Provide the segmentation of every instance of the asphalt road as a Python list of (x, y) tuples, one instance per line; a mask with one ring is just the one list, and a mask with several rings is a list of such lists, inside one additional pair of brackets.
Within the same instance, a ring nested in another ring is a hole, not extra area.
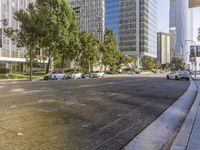
[(154, 77), (152, 76), (113, 78), (86, 80), (49, 81), (40, 82), (15, 84), (0, 84), (0, 150), (91, 150), (95, 149), (102, 150), (116, 150), (120, 149), (159, 116), (165, 110), (183, 94), (189, 85), (189, 82), (185, 81), (166, 80), (161, 74)]

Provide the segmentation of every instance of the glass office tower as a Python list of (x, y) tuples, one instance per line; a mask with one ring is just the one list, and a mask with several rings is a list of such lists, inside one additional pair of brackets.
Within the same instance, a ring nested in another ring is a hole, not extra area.
[(118, 44), (119, 39), (118, 41), (119, 35), (119, 0), (105, 0), (105, 27), (109, 29), (113, 30), (114, 33), (116, 38)]
[(72, 6), (74, 10), (77, 14), (77, 17), (80, 31), (81, 30), (83, 30), (91, 33), (98, 37), (101, 40), (103, 40), (104, 35), (105, 23), (105, 5), (104, 0), (69, 0), (69, 2)]
[(188, 0), (170, 0), (170, 28), (174, 28), (176, 31), (176, 45), (174, 50), (175, 51), (171, 53), (174, 54), (173, 57), (178, 57), (183, 58), (187, 64), (189, 60), (187, 52), (187, 48), (188, 50), (189, 48), (190, 43), (188, 41), (186, 44), (185, 40), (192, 39), (192, 29), (190, 25), (190, 11), (188, 8)]
[(148, 55), (153, 57), (157, 57), (157, 0), (140, 0), (140, 54), (144, 55)]
[(119, 3), (120, 16), (119, 21), (119, 46), (120, 50), (124, 52), (125, 54), (132, 55), (141, 56), (146, 55), (157, 58), (157, 0), (150, 0), (152, 1), (144, 0), (120, 0)]

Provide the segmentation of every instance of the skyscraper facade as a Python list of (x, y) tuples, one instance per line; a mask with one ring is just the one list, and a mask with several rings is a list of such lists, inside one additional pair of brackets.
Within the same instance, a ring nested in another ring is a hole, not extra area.
[(200, 24), (200, 20), (196, 18), (199, 18), (200, 14), (200, 7), (196, 7), (198, 8), (191, 8), (190, 12), (191, 10), (191, 20), (190, 18), (191, 22), (191, 26), (193, 27), (193, 30), (191, 30), (192, 34), (192, 40), (194, 40), (198, 46), (199, 44), (200, 46), (200, 41), (198, 41), (197, 36), (198, 38)]
[(119, 40), (119, 0), (105, 0), (105, 24), (106, 28), (113, 30), (114, 33), (118, 44)]
[(119, 46), (120, 50), (124, 52), (126, 54), (140, 56), (146, 55), (157, 58), (157, 0), (150, 0), (152, 1), (144, 0), (120, 0), (120, 5), (119, 3), (120, 11), (119, 32)]
[(177, 28), (173, 27), (169, 29), (170, 39), (170, 59), (171, 61), (174, 57), (178, 57), (178, 54), (175, 52), (177, 52), (176, 49), (176, 29)]
[(159, 32), (157, 37), (158, 39), (157, 43), (158, 41), (157, 47), (158, 45), (158, 52), (157, 50), (158, 55), (158, 59), (161, 64), (169, 64), (170, 62), (170, 34), (168, 33)]
[(190, 15), (190, 11), (188, 8), (188, 0), (170, 0), (170, 28), (175, 28), (176, 32), (176, 48), (174, 54), (177, 54), (177, 57), (179, 57), (183, 59), (188, 63), (189, 60), (188, 57), (187, 51), (189, 48), (190, 43), (186, 42), (188, 43), (184, 42), (187, 40), (191, 40), (192, 36), (191, 31), (192, 29), (190, 25), (191, 25)]
[(77, 17), (80, 31), (81, 30), (83, 30), (91, 33), (98, 37), (101, 40), (103, 40), (105, 28), (105, 7), (104, 0), (69, 0), (69, 4), (70, 3), (77, 14)]
[[(0, 68), (7, 68), (12, 64), (18, 65), (18, 67), (23, 62), (25, 62), (25, 50), (26, 49), (17, 47), (16, 43), (10, 39), (6, 37), (4, 33), (3, 32), (3, 28), (5, 28), (1, 21), (0, 26), (1, 31), (0, 34), (0, 39), (1, 43), (0, 50)], [(5, 19), (9, 20), (8, 21), (8, 26), (6, 27), (11, 27), (15, 29), (17, 29), (20, 27), (19, 22), (15, 21), (13, 17), (14, 12), (20, 9), (25, 9), (27, 6), (32, 0), (0, 0), (0, 20)]]

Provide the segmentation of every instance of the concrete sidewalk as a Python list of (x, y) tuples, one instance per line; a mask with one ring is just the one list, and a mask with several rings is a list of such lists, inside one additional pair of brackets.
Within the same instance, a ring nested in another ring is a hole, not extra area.
[(188, 115), (183, 124), (171, 148), (171, 150), (199, 150), (200, 148), (200, 81), (195, 82), (197, 83), (198, 89), (198, 93), (194, 103)]
[[(156, 120), (131, 141), (128, 145), (124, 147), (124, 150), (152, 150), (165, 149), (182, 150), (189, 149), (194, 150), (199, 149), (200, 137), (200, 109), (198, 114), (197, 112), (199, 105), (200, 98), (199, 95), (199, 91), (197, 85), (197, 81), (191, 80), (190, 86), (183, 96), (181, 97)], [(193, 111), (191, 115), (191, 110)], [(198, 92), (198, 97), (197, 95)], [(189, 128), (188, 126), (189, 123)]]
[(192, 75), (190, 76), (194, 79), (200, 80), (200, 76), (199, 73), (196, 77), (195, 79), (195, 76), (196, 75)]

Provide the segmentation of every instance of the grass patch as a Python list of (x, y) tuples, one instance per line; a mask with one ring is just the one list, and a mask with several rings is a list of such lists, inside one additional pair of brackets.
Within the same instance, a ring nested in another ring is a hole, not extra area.
[[(9, 73), (8, 76), (0, 76), (0, 79), (28, 79), (29, 78), (29, 74), (25, 74), (13, 73)], [(44, 76), (44, 74), (33, 74), (32, 77), (38, 79), (42, 79)]]

